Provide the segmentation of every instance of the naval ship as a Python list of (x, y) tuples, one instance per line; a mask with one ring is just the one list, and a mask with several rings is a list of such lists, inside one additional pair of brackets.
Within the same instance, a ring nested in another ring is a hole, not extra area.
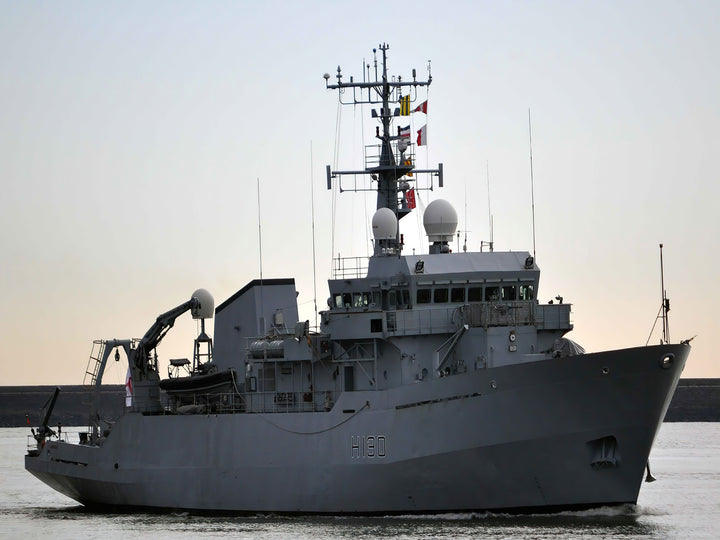
[[(415, 161), (418, 144), (402, 127), (410, 112), (427, 113), (424, 97), (433, 78), (388, 76), (386, 44), (375, 49), (374, 70), (366, 64), (361, 81), (325, 74), (326, 89), (337, 90), (341, 104), (367, 104), (377, 124), (374, 143), (364, 149), (364, 170), (326, 171), (329, 189), (362, 175), (377, 194), (377, 209), (372, 218), (373, 253), (370, 257), (334, 260), (328, 302), (317, 327), (299, 319), (294, 278), (252, 280), (215, 308), (213, 297), (203, 289), (157, 318), (141, 339), (95, 340), (86, 371), (86, 383), (99, 387), (108, 359), (128, 358), (128, 392), (122, 416), (110, 420), (92, 406), (87, 432), (56, 434), (49, 426), (57, 389), (28, 445), (25, 468), (48, 485), (85, 506), (99, 510), (139, 508), (194, 511), (365, 514), (432, 513), (456, 511), (550, 511), (635, 503), (648, 466), (648, 456), (690, 351), (687, 341), (592, 353), (565, 337), (572, 329), (570, 303), (538, 301), (540, 271), (530, 251), (451, 251), (458, 220), (452, 204), (438, 198), (427, 204), (422, 217), (428, 240), (421, 253), (406, 255), (399, 221), (415, 211), (415, 196), (443, 186), (443, 167), (422, 170)], [(177, 318), (187, 312), (201, 323), (192, 359), (171, 359), (166, 376), (160, 373), (156, 349)], [(214, 317), (214, 340), (206, 332), (205, 321)]]

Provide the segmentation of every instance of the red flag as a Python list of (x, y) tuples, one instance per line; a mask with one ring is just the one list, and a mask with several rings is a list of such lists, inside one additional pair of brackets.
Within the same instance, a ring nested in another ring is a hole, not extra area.
[(426, 127), (428, 126), (424, 125), (420, 130), (417, 130), (417, 145), (420, 146), (427, 145), (427, 140)]
[(125, 385), (126, 389), (126, 407), (131, 407), (132, 405), (133, 389), (132, 385), (131, 370), (129, 366), (128, 368)]
[(421, 112), (427, 114), (427, 110), (428, 104), (427, 100), (421, 104), (412, 111), (413, 112)]
[(408, 208), (413, 209), (416, 207), (414, 188), (410, 188), (406, 193), (406, 196), (405, 196)]

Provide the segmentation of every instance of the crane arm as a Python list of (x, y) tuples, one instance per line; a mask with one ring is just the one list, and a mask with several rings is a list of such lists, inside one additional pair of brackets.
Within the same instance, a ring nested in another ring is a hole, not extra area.
[(146, 373), (150, 368), (150, 352), (155, 349), (166, 334), (173, 326), (176, 318), (191, 309), (198, 307), (200, 303), (197, 297), (193, 297), (188, 301), (158, 316), (156, 320), (141, 339), (135, 351), (134, 358), (135, 367)]

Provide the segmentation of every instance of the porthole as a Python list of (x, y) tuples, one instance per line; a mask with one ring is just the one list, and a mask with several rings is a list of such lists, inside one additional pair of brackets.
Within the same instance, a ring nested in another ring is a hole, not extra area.
[(610, 371), (609, 367), (608, 366), (604, 366), (603, 365), (602, 370), (603, 375), (608, 375)]
[(673, 366), (675, 358), (674, 359), (674, 354), (670, 353), (667, 353), (661, 357), (660, 364), (660, 366), (664, 369), (669, 369)]

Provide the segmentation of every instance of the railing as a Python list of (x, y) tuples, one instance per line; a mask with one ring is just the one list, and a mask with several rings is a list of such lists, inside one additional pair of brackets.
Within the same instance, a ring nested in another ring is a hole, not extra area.
[(462, 306), (451, 307), (405, 310), (398, 310), (394, 312), (386, 312), (387, 331), (396, 335), (411, 335), (454, 332), (462, 322), (462, 317), (461, 312)]
[(362, 278), (367, 275), (368, 265), (368, 261), (367, 257), (338, 257), (333, 259), (332, 275), (333, 279), (349, 279)]
[(547, 304), (536, 306), (536, 315), (535, 319), (538, 329), (552, 330), (559, 329), (567, 329), (572, 328), (572, 324), (570, 320), (571, 304)]
[(505, 326), (514, 326), (531, 325), (534, 321), (535, 303), (528, 301), (520, 302), (487, 302), (470, 304), (464, 308), (464, 317), (466, 324), (472, 327)]
[(233, 393), (189, 394), (181, 396), (163, 395), (163, 414), (227, 414), (250, 413), (283, 413), (316, 412), (327, 411), (331, 409), (337, 397), (337, 393), (330, 391), (292, 392), (264, 391), (266, 392), (246, 392), (242, 394)]
[[(45, 442), (58, 442), (70, 443), (69, 436), (70, 435), (81, 437), (77, 430), (65, 431), (63, 430), (61, 433), (46, 437)], [(29, 454), (33, 455), (37, 455), (41, 449), (34, 435), (30, 434), (27, 436), (26, 449)]]
[[(381, 165), (390, 165), (386, 163), (381, 163), (382, 147), (381, 145), (366, 145), (364, 158), (365, 162), (365, 167), (369, 169), (377, 167)], [(415, 144), (408, 144), (407, 148), (402, 156), (395, 146), (393, 150), (394, 162), (396, 164), (401, 164), (401, 159), (409, 161), (413, 164), (415, 163)], [(408, 138), (408, 142), (410, 142), (410, 138)]]
[(426, 333), (439, 333), (454, 332), (463, 323), (471, 327), (520, 326), (537, 324), (538, 329), (571, 329), (570, 304), (538, 305), (531, 301), (517, 301), (515, 302), (482, 302), (445, 307), (430, 307), (386, 312), (386, 331), (395, 335), (416, 335)]

